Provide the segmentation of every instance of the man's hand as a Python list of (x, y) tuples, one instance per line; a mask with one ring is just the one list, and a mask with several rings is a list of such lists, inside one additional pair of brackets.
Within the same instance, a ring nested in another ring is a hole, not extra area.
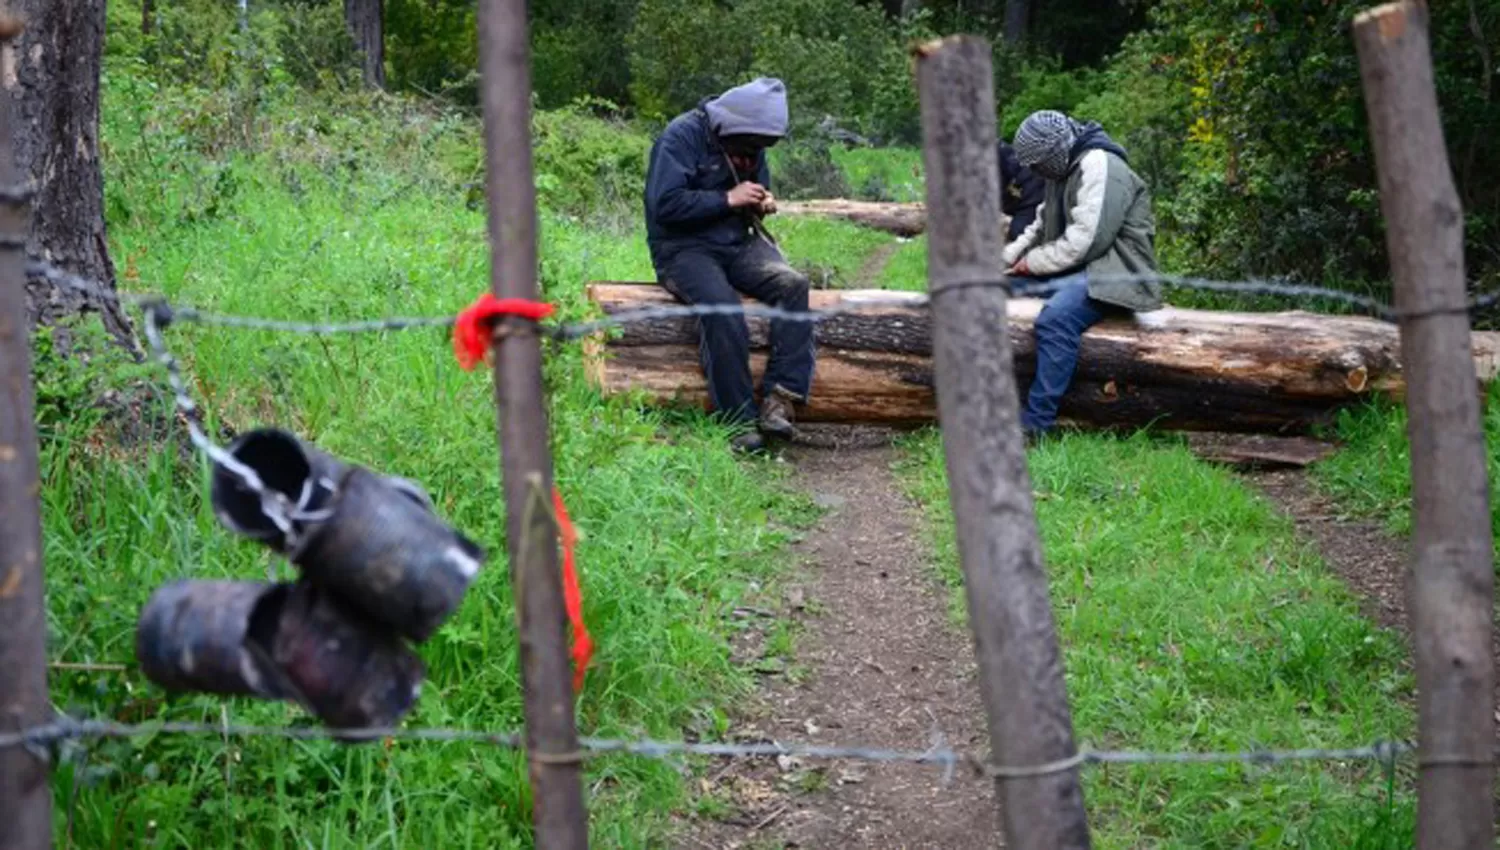
[(1007, 274), (1013, 276), (1030, 276), (1030, 270), (1026, 259), (1023, 255), (1008, 271)]
[(765, 191), (764, 197), (760, 203), (760, 210), (761, 214), (766, 216), (775, 214), (777, 211), (776, 201), (771, 192)]
[(752, 206), (758, 207), (769, 194), (764, 187), (754, 182), (747, 181), (739, 184), (728, 192), (727, 197), (729, 207), (737, 209)]

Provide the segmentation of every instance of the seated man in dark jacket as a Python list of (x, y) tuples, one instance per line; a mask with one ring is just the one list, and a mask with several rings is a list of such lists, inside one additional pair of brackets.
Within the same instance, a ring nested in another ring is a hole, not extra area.
[(1000, 178), (1002, 194), (1002, 213), (1009, 218), (1006, 242), (1014, 242), (1034, 221), (1037, 207), (1041, 204), (1046, 185), (1044, 180), (1030, 169), (1020, 164), (1012, 145), (1001, 140), (999, 147)]
[[(776, 211), (765, 150), (786, 134), (788, 124), (785, 88), (779, 79), (761, 78), (710, 99), (674, 119), (652, 146), (645, 187), (645, 209), (648, 245), (659, 281), (680, 301), (691, 304), (739, 304), (741, 293), (788, 311), (808, 310), (808, 279), (789, 266), (760, 224), (760, 217)], [(813, 325), (807, 322), (771, 321), (770, 354), (762, 384), (762, 402), (757, 406), (749, 360), (749, 334), (742, 315), (699, 317), (701, 363), (713, 408), (731, 421), (759, 426), (734, 438), (734, 448), (747, 451), (762, 449), (767, 435), (790, 438), (793, 432), (793, 403), (806, 403), (814, 367)]]

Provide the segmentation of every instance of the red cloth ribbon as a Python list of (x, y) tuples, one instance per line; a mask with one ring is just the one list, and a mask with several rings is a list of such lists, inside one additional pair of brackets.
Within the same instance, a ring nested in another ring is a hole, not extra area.
[(586, 672), (593, 652), (593, 643), (584, 623), (582, 612), (582, 597), (575, 565), (574, 548), (578, 537), (564, 505), (560, 490), (553, 486), (553, 501), (558, 524), (563, 557), (563, 573), (565, 608), (572, 627), (573, 637), (572, 657), (574, 666), (573, 687), (576, 693), (582, 689)]
[(512, 298), (500, 299), (489, 293), (484, 293), (470, 306), (460, 313), (455, 324), (453, 337), (455, 353), (461, 367), (466, 370), (471, 370), (482, 360), (490, 345), (494, 320), (503, 316), (515, 316), (536, 321), (551, 315), (556, 307), (544, 302)]

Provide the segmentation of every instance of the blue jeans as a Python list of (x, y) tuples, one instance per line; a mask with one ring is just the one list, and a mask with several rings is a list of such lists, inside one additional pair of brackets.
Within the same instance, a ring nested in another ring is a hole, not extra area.
[[(808, 311), (809, 281), (786, 262), (777, 248), (754, 236), (739, 246), (703, 246), (682, 249), (668, 256), (655, 258), (659, 280), (678, 300), (688, 304), (739, 304), (741, 293), (769, 305), (796, 312)], [(753, 421), (759, 416), (750, 366), (750, 338), (745, 318), (741, 315), (699, 316), (700, 360), (714, 409), (730, 421)], [(778, 388), (804, 402), (808, 396), (815, 363), (813, 324), (772, 319), (769, 330), (770, 353), (762, 384), (762, 394)]]
[[(1059, 287), (1044, 305), (1035, 322), (1036, 371), (1021, 418), (1023, 429), (1032, 432), (1045, 432), (1055, 424), (1060, 400), (1070, 386), (1076, 367), (1082, 334), (1110, 314), (1113, 308), (1089, 297), (1086, 271), (1047, 280)], [(1021, 278), (1020, 282), (1028, 283), (1039, 282), (1029, 278)]]

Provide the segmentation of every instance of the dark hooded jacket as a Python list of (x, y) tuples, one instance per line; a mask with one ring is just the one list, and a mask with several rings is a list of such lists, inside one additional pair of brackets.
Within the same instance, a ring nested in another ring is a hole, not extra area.
[(1010, 217), (1007, 240), (1015, 240), (1034, 220), (1037, 208), (1043, 200), (1046, 181), (1026, 167), (1020, 164), (1011, 145), (1002, 141), (999, 145), (1000, 178), (1002, 191), (1002, 211)]
[(675, 118), (652, 145), (644, 195), (647, 238), (653, 261), (660, 269), (665, 259), (689, 247), (732, 247), (742, 244), (751, 234), (749, 213), (730, 208), (726, 194), (741, 181), (752, 180), (770, 190), (771, 179), (765, 150), (758, 151), (752, 174), (737, 174), (719, 140), (720, 134), (757, 136), (774, 139), (784, 136), (787, 129), (785, 86), (775, 78), (760, 78), (700, 102), (697, 108)]
[(1109, 151), (1128, 163), (1128, 155), (1125, 149), (1111, 138), (1097, 123), (1089, 122), (1076, 139), (1070, 153), (1070, 161), (1075, 164), (1087, 151), (1096, 149)]

